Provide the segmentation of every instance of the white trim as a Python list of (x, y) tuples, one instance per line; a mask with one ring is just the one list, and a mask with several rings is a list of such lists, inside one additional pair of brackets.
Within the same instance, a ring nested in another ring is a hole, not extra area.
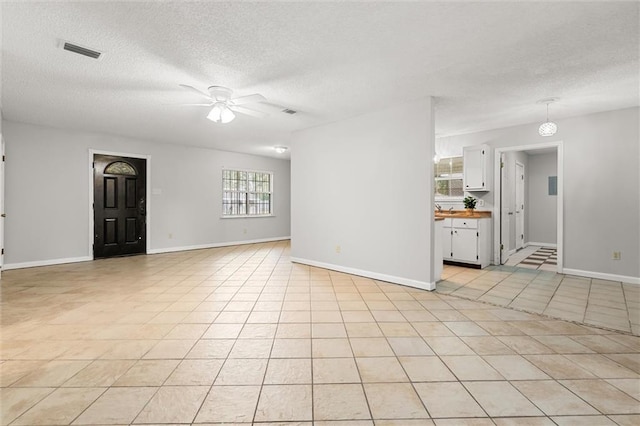
[(75, 263), (79, 262), (92, 261), (94, 257), (88, 256), (81, 256), (83, 257), (65, 258), (55, 259), (36, 261), (7, 264), (3, 267), (4, 270), (17, 269), (46, 266), (62, 264)]
[[(152, 254), (175, 252), (200, 249), (224, 247), (229, 246), (252, 244), (288, 240), (290, 240), (290, 237), (281, 237), (260, 239), (243, 241), (218, 243), (179, 247), (155, 249), (148, 250), (147, 255)], [(10, 264), (4, 265), (3, 270), (28, 268), (35, 267), (91, 261), (94, 260), (92, 256), (83, 256), (81, 257), (67, 258), (44, 260)]]
[(290, 240), (291, 236), (286, 236), (282, 237), (278, 237), (239, 241), (215, 243), (210, 243), (198, 245), (163, 248), (152, 249), (148, 251), (148, 254), (155, 254), (175, 252), (194, 250), (223, 247), (241, 245), (242, 245), (271, 242), (279, 241)]
[(591, 278), (593, 278), (614, 281), (627, 283), (631, 284), (640, 285), (640, 277), (635, 277), (619, 275), (615, 274), (603, 273), (591, 271), (587, 271), (574, 269), (564, 269), (564, 275), (573, 275)]
[(305, 264), (311, 266), (342, 272), (354, 275), (361, 276), (378, 280), (407, 286), (424, 290), (432, 291), (435, 290), (436, 286), (435, 282), (426, 282), (400, 277), (393, 276), (370, 271), (369, 271), (332, 264), (305, 259), (292, 257), (291, 261), (295, 263)]
[(501, 204), (500, 195), (500, 186), (501, 188), (500, 175), (501, 169), (499, 166), (501, 153), (512, 151), (528, 151), (555, 147), (557, 150), (557, 183), (558, 187), (557, 202), (557, 273), (563, 273), (564, 244), (564, 232), (563, 228), (564, 220), (564, 175), (563, 140), (558, 141), (544, 142), (543, 143), (517, 146), (495, 148), (494, 177), (494, 204), (492, 213), (494, 230), (494, 245), (493, 249), (494, 259), (494, 263), (499, 264), (500, 254), (500, 208)]
[(263, 170), (251, 169), (232, 167), (222, 166), (222, 170), (239, 171), (243, 172), (262, 173), (274, 174), (274, 172), (269, 170)]
[(557, 244), (553, 243), (532, 242), (531, 242), (527, 242), (525, 245), (525, 247), (531, 246), (542, 247), (557, 248)]
[(88, 253), (92, 260), (93, 258), (94, 230), (94, 174), (93, 170), (94, 154), (122, 157), (137, 158), (146, 160), (146, 245), (145, 252), (150, 254), (151, 240), (151, 194), (151, 155), (126, 153), (109, 151), (98, 150), (89, 148), (89, 236)]

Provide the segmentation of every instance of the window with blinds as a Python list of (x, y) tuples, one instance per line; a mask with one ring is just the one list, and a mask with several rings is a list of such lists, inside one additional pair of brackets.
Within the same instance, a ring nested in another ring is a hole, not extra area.
[(246, 216), (263, 216), (272, 214), (272, 187), (273, 177), (272, 173), (251, 171), (233, 170), (224, 169), (222, 173), (223, 193), (222, 205), (223, 209), (223, 216), (229, 217)]
[(435, 196), (436, 200), (454, 200), (464, 198), (463, 181), (463, 157), (450, 157), (440, 159), (434, 167), (435, 183)]

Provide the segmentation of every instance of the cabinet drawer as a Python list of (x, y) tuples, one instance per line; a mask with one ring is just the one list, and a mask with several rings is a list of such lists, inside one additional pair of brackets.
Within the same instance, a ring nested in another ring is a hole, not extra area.
[(452, 224), (452, 218), (444, 218), (443, 223), (443, 227), (446, 228), (451, 228)]
[(453, 219), (452, 220), (452, 227), (456, 228), (473, 229), (477, 229), (478, 227), (478, 219), (467, 219), (455, 218)]

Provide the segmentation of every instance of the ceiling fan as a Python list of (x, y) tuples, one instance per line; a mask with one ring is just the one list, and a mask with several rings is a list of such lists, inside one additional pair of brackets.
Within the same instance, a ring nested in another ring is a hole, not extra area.
[(196, 93), (208, 100), (208, 103), (180, 104), (187, 106), (202, 106), (213, 107), (206, 118), (218, 123), (225, 124), (231, 122), (235, 117), (234, 112), (260, 118), (268, 117), (267, 113), (248, 108), (243, 105), (263, 102), (267, 99), (259, 94), (255, 94), (238, 97), (232, 97), (233, 92), (231, 89), (221, 86), (210, 86), (207, 93), (188, 85), (180, 84), (179, 86)]

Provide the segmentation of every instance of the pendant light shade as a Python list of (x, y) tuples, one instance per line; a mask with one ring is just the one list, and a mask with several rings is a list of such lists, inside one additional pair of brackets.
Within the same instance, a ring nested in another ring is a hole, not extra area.
[(537, 102), (546, 104), (547, 110), (546, 121), (540, 125), (538, 131), (540, 136), (546, 137), (554, 135), (557, 131), (558, 127), (556, 123), (549, 120), (548, 114), (549, 108), (549, 104), (554, 102), (558, 99), (553, 98), (549, 99), (545, 99)]
[(553, 122), (549, 121), (542, 123), (539, 128), (539, 132), (540, 136), (544, 136), (545, 137), (554, 135), (557, 131), (557, 124)]
[(207, 118), (214, 122), (219, 123), (226, 124), (232, 121), (235, 117), (235, 115), (224, 102), (217, 102), (213, 107), (209, 114), (208, 114)]

